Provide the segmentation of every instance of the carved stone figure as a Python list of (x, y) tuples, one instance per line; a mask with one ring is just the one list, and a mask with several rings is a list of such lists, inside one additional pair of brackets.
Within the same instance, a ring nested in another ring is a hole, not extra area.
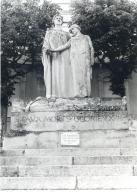
[(71, 71), (72, 69), (72, 83), (73, 97), (90, 97), (91, 95), (91, 86), (92, 70), (92, 66), (94, 63), (94, 51), (90, 37), (86, 35), (84, 35), (79, 31), (81, 30), (79, 26), (75, 24), (71, 26), (70, 31), (72, 35), (71, 39), (64, 45), (61, 46), (56, 49), (53, 49), (50, 51), (55, 52), (62, 51), (62, 53), (70, 48)]
[(62, 45), (66, 44), (70, 37), (69, 33), (62, 30), (62, 27), (63, 19), (61, 15), (55, 15), (53, 19), (54, 26), (53, 28), (48, 30), (46, 33), (43, 46), (42, 62), (44, 67), (44, 78), (46, 89), (46, 98), (57, 98), (61, 97), (62, 98), (67, 98), (72, 97), (71, 78), (70, 66), (70, 62), (69, 49), (66, 50), (62, 52), (55, 52), (51, 54), (46, 50), (53, 49), (55, 49)]

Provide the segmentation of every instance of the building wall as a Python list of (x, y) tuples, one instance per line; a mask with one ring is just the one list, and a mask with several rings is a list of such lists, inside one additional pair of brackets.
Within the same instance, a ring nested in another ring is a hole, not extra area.
[[(26, 103), (34, 99), (39, 96), (45, 96), (46, 91), (45, 90), (43, 70), (42, 71), (41, 67), (35, 67), (31, 72), (27, 73), (25, 77), (21, 79), (19, 84), (16, 85), (16, 88), (14, 97), (11, 99), (16, 99), (14, 98), (20, 99), (26, 102)], [(110, 84), (108, 79), (107, 78), (108, 72), (106, 69), (94, 67), (93, 69), (92, 82), (91, 80), (92, 88), (92, 97), (109, 97), (113, 98), (117, 97), (117, 95), (113, 95), (111, 91), (109, 89)]]
[(38, 70), (38, 68), (34, 69), (30, 72), (25, 75), (25, 77), (20, 80), (19, 84), (16, 85), (15, 95), (14, 95), (12, 99), (20, 99), (26, 102), (26, 103), (30, 101), (35, 99), (36, 97), (41, 96), (45, 96), (45, 88), (43, 76), (43, 70)]

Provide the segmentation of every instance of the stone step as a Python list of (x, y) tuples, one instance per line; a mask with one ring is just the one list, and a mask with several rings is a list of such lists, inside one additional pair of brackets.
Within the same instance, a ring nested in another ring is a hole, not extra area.
[(137, 191), (137, 177), (135, 176), (96, 176), (92, 177), (77, 177), (77, 183), (78, 189), (136, 189)]
[(76, 178), (74, 177), (1, 177), (0, 180), (1, 180), (0, 185), (0, 189), (4, 190), (7, 189), (11, 190), (18, 189), (25, 189), (23, 190), (32, 189), (30, 190), (43, 189), (75, 189), (76, 183)]
[(7, 150), (3, 149), (0, 154), (0, 156), (69, 156), (67, 155), (74, 156), (80, 155), (85, 156), (137, 156), (137, 148), (101, 148), (86, 148), (68, 147), (62, 147), (64, 148), (59, 148), (55, 149), (51, 148), (47, 149), (11, 149)]
[(11, 157), (0, 157), (0, 165), (11, 165), (9, 166), (16, 165), (16, 166), (23, 165), (27, 165), (25, 166), (29, 165), (32, 166), (36, 165), (35, 166), (39, 165), (43, 166), (41, 165), (61, 165), (59, 166), (68, 165), (72, 165), (72, 157), (70, 156), (56, 156), (52, 157), (52, 156), (43, 157), (43, 156), (25, 157), (24, 158), (20, 156), (17, 157), (15, 156)]
[(89, 189), (96, 190), (103, 190), (118, 189), (137, 189), (137, 176), (92, 176), (88, 177), (82, 176), (78, 176), (80, 177), (1, 177), (0, 188), (0, 189), (5, 190), (16, 190), (14, 189), (23, 190), (41, 190), (54, 189), (63, 190), (67, 189), (67, 190), (71, 189), (76, 190), (76, 189), (83, 190), (91, 190)]
[(77, 156), (73, 157), (73, 164), (76, 165), (83, 165), (98, 164), (137, 164), (137, 156), (109, 156), (111, 157), (107, 156), (101, 156), (95, 157), (89, 156), (85, 157), (87, 156), (84, 157), (80, 156)]
[[(58, 190), (33, 190), (35, 192), (136, 192), (137, 190), (137, 189), (125, 189), (115, 190), (111, 189), (113, 190), (60, 190), (62, 191)], [(12, 192), (26, 192), (26, 191), (26, 190), (12, 190)], [(4, 190), (4, 192), (11, 192), (11, 190)], [(27, 191), (27, 192), (32, 192), (32, 190), (28, 190)]]
[[(60, 190), (62, 191), (58, 190), (33, 190), (35, 192), (137, 192), (137, 189), (119, 189), (121, 190), (117, 189), (119, 190), (115, 189), (116, 190), (111, 189), (113, 190)], [(11, 190), (13, 191), (9, 190), (4, 190), (4, 192), (26, 192), (26, 191), (26, 190)], [(32, 192), (32, 190), (28, 190), (27, 189), (27, 192)]]
[(20, 156), (4, 157), (0, 157), (0, 165), (6, 166), (10, 165), (11, 166), (15, 166), (13, 165), (19, 166), (23, 165), (30, 166), (36, 166), (41, 165), (39, 166), (50, 165), (61, 165), (59, 166), (68, 165), (80, 165), (103, 164), (137, 164), (137, 156), (95, 156), (84, 156), (80, 155), (80, 156), (42, 156), (24, 157)]
[(132, 176), (136, 175), (137, 177), (137, 166), (129, 165), (73, 165), (71, 166), (1, 166), (0, 169), (0, 177), (30, 177), (30, 176), (34, 177), (61, 176), (118, 176), (123, 175)]

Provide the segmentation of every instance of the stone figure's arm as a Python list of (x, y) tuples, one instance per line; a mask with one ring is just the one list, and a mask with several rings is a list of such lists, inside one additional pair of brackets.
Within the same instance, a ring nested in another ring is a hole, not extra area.
[(59, 47), (55, 49), (49, 50), (53, 52), (63, 51), (67, 49), (71, 46), (71, 40), (69, 40), (66, 44)]
[(68, 38), (68, 42), (71, 38), (70, 34), (68, 32), (68, 37), (67, 40)]
[(68, 42), (71, 38), (70, 33), (66, 32), (67, 40)]
[(94, 65), (94, 50), (92, 42), (90, 37), (88, 36), (87, 36), (90, 47), (91, 53), (91, 65)]
[(47, 31), (44, 39), (42, 50), (42, 63), (44, 67), (44, 71), (47, 67), (48, 65), (49, 62), (50, 64), (50, 57), (51, 59), (50, 55), (51, 56), (49, 52), (48, 54), (48, 49), (50, 48), (49, 35), (49, 31)]
[(43, 52), (45, 52), (49, 49), (50, 49), (49, 36), (49, 30), (48, 30), (45, 35), (44, 41), (42, 49)]

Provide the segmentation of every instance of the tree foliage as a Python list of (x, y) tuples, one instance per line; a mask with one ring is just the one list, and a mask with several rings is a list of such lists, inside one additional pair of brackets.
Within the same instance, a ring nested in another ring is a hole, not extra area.
[(110, 78), (111, 85), (110, 89), (116, 94), (123, 96), (125, 95), (124, 81), (129, 78), (132, 72), (136, 69), (137, 65), (137, 4), (128, 2), (127, 0), (96, 0), (94, 4), (91, 0), (86, 0), (84, 1), (80, 0), (75, 2), (72, 6), (73, 10), (73, 23), (77, 23), (81, 26), (83, 34), (89, 34), (92, 40), (95, 50), (96, 61), (96, 65), (103, 65), (109, 69), (110, 73), (109, 80)]
[(1, 56), (1, 64), (2, 84), (2, 88), (1, 101), (3, 105), (7, 106), (11, 97), (14, 93), (15, 89), (15, 84), (19, 82), (17, 81), (27, 72), (23, 70), (22, 65), (26, 64), (27, 62), (31, 62), (32, 64), (36, 54), (40, 51), (46, 29), (52, 25), (52, 17), (57, 14), (60, 9), (57, 5), (45, 0), (41, 6), (38, 0), (26, 0), (23, 4), (21, 1), (13, 0), (3, 0), (1, 8), (2, 12), (1, 23), (1, 43), (2, 47)]

